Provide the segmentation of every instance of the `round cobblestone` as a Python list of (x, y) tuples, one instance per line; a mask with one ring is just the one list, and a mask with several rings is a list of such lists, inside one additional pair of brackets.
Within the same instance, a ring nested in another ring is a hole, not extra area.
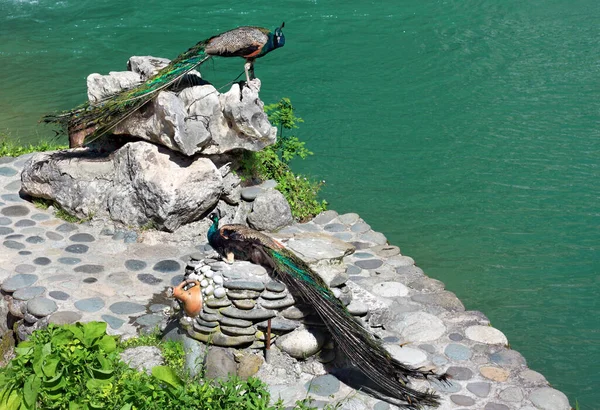
[(77, 226), (71, 223), (64, 223), (60, 225), (55, 229), (55, 230), (59, 232), (66, 233), (74, 231), (78, 229)]
[(36, 222), (32, 220), (28, 219), (24, 219), (17, 221), (14, 226), (20, 228), (22, 228), (34, 226), (36, 225)]
[(33, 263), (40, 266), (45, 266), (49, 265), (52, 261), (48, 258), (46, 257), (38, 257), (33, 260)]
[(145, 261), (133, 259), (130, 259), (125, 261), (125, 266), (128, 270), (133, 271), (138, 271), (142, 270), (146, 268), (147, 264)]
[(151, 274), (138, 274), (137, 277), (139, 281), (148, 285), (155, 285), (163, 281), (160, 279)]
[(86, 233), (78, 233), (69, 237), (69, 238), (72, 242), (83, 243), (90, 243), (95, 241), (95, 237), (90, 234)]
[(471, 350), (466, 346), (459, 344), (453, 344), (448, 345), (445, 350), (445, 354), (451, 359), (459, 361), (463, 361), (471, 359), (472, 354)]
[(27, 302), (27, 308), (29, 312), (35, 316), (40, 317), (44, 317), (49, 315), (55, 312), (58, 308), (56, 304), (53, 300), (40, 296), (39, 296), (32, 299)]
[(32, 285), (38, 280), (38, 276), (33, 274), (18, 274), (9, 278), (2, 283), (1, 289), (6, 292), (11, 293), (19, 289), (27, 287)]
[(70, 295), (62, 291), (51, 291), (50, 293), (49, 291), (49, 296), (57, 300), (67, 300), (70, 296)]
[(105, 314), (100, 317), (113, 329), (119, 329), (125, 322), (126, 321), (122, 319), (114, 316)]
[(179, 271), (181, 268), (181, 264), (178, 262), (174, 260), (162, 260), (154, 265), (153, 270), (158, 272), (165, 273), (171, 273)]
[(61, 235), (57, 233), (51, 231), (47, 231), (49, 232), (46, 232), (46, 237), (51, 240), (55, 241), (59, 241), (64, 239), (65, 238)]
[(71, 253), (78, 254), (82, 254), (86, 253), (89, 249), (90, 248), (86, 245), (80, 244), (73, 244), (75, 245), (70, 245), (65, 248), (65, 251)]
[(75, 307), (80, 310), (86, 312), (95, 312), (101, 310), (105, 306), (105, 302), (101, 298), (97, 297), (90, 298), (79, 300), (74, 303)]
[(86, 264), (75, 267), (73, 270), (78, 273), (95, 274), (101, 273), (105, 270), (104, 266), (95, 264)]
[(127, 315), (133, 314), (145, 311), (145, 307), (137, 303), (129, 302), (123, 301), (125, 302), (116, 302), (109, 306), (109, 310), (116, 314)]
[(36, 267), (32, 265), (26, 264), (20, 264), (15, 267), (15, 272), (20, 273), (25, 273), (25, 274), (29, 273), (33, 273), (36, 269)]
[(57, 261), (62, 264), (69, 265), (75, 265), (81, 262), (81, 259), (72, 257), (62, 257), (57, 259)]
[(30, 286), (16, 290), (12, 295), (14, 299), (26, 301), (34, 298), (43, 294), (46, 288), (41, 286)]
[(3, 244), (4, 246), (10, 249), (20, 250), (25, 248), (25, 245), (19, 242), (12, 240), (7, 240), (3, 242)]
[(0, 217), (0, 225), (10, 225), (12, 222), (13, 221), (9, 218), (5, 217)]
[(29, 209), (25, 206), (21, 205), (13, 205), (15, 206), (10, 206), (2, 208), (0, 211), (1, 214), (5, 216), (12, 217), (20, 217), (28, 215), (30, 213)]
[(31, 236), (27, 238), (26, 237), (26, 242), (33, 244), (39, 244), (45, 242), (45, 239), (39, 236)]

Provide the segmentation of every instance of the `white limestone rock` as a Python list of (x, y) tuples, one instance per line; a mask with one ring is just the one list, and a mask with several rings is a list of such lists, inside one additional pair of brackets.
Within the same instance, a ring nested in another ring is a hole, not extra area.
[(497, 344), (508, 345), (508, 341), (505, 335), (499, 330), (489, 326), (485, 326), (475, 325), (476, 326), (471, 326), (466, 329), (465, 332), (466, 337), (472, 340), (480, 343), (491, 344)]

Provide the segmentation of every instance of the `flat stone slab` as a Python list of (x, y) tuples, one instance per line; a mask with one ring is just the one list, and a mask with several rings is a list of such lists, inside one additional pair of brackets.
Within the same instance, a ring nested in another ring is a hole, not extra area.
[(49, 315), (55, 312), (58, 308), (56, 304), (53, 300), (40, 296), (39, 296), (32, 299), (27, 302), (27, 308), (29, 312), (35, 316), (40, 317), (44, 317)]
[(45, 292), (46, 288), (41, 286), (32, 286), (19, 289), (12, 294), (13, 298), (17, 300), (25, 300), (23, 301), (29, 300), (41, 295)]
[(140, 304), (131, 302), (124, 301), (122, 302), (116, 302), (109, 306), (109, 310), (116, 314), (124, 315), (128, 315), (143, 312), (146, 310), (144, 306)]
[(442, 336), (446, 331), (446, 327), (440, 318), (428, 313), (419, 311), (409, 313), (399, 322), (391, 324), (390, 328), (400, 334), (403, 340), (411, 342), (419, 342), (436, 340)]
[(325, 259), (329, 260), (333, 259), (337, 259), (341, 260), (344, 256), (348, 255), (354, 252), (355, 248), (351, 244), (322, 233), (301, 233), (296, 235), (287, 242), (287, 247), (300, 256), (304, 260), (308, 262), (314, 262)]
[(75, 302), (74, 304), (76, 308), (84, 312), (95, 312), (101, 310), (105, 305), (104, 300), (98, 297), (93, 297), (91, 298), (83, 299)]
[(373, 286), (371, 290), (374, 294), (384, 297), (390, 298), (397, 297), (403, 297), (408, 295), (409, 291), (406, 286), (399, 282), (382, 282)]
[(59, 311), (52, 314), (48, 319), (49, 323), (52, 323), (57, 325), (61, 325), (74, 323), (78, 321), (82, 318), (82, 314), (80, 312), (66, 311)]
[(481, 343), (490, 344), (498, 344), (507, 345), (508, 341), (506, 337), (502, 332), (497, 329), (488, 326), (474, 325), (476, 326), (469, 326), (465, 331), (465, 336), (471, 340)]
[(1, 289), (6, 292), (10, 293), (22, 288), (30, 286), (38, 280), (38, 276), (33, 274), (18, 274), (9, 278), (2, 283)]

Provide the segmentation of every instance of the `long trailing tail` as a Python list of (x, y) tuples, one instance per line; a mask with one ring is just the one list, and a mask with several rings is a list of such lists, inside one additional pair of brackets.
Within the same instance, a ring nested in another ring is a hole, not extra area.
[[(200, 42), (179, 56), (155, 75), (143, 83), (131, 89), (123, 91), (93, 105), (87, 102), (71, 110), (60, 113), (45, 116), (42, 121), (48, 123), (56, 123), (67, 129), (71, 146), (87, 144), (109, 133), (120, 123), (149, 101), (160, 91), (176, 83), (185, 75), (211, 57), (205, 54), (206, 40)], [(78, 141), (75, 145), (72, 141)]]
[(385, 348), (357, 321), (353, 317), (339, 300), (333, 294), (321, 278), (303, 261), (286, 249), (264, 248), (280, 279), (298, 296), (315, 309), (325, 324), (336, 343), (353, 363), (379, 387), (378, 391), (365, 386), (364, 390), (388, 401), (391, 397), (396, 405), (410, 409), (420, 409), (424, 406), (439, 406), (438, 396), (429, 391), (421, 392), (407, 386), (408, 378), (435, 378), (439, 380), (447, 380), (445, 375), (438, 376), (431, 371), (425, 371), (409, 367), (392, 358)]

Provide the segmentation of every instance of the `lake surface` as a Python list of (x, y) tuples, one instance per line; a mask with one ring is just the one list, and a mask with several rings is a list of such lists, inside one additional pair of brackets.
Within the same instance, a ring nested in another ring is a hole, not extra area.
[[(91, 72), (123, 71), (130, 55), (151, 55), (172, 58), (204, 38), (240, 25), (258, 25), (273, 28), (285, 21), (286, 46), (256, 62), (256, 75), (263, 81), (262, 98), (268, 103), (289, 96), (305, 122), (297, 133), (316, 154), (308, 160), (293, 164), (297, 170), (327, 181), (323, 195), (338, 212), (356, 212), (418, 262), (428, 275), (442, 280), (469, 308), (483, 311), (527, 359), (528, 364), (585, 409), (596, 409), (600, 400), (600, 182), (600, 7), (598, 0), (378, 1), (253, 1), (251, 6), (240, 2), (175, 0), (168, 2), (132, 0), (128, 2), (79, 0), (49, 1), (0, 1), (0, 130), (27, 142), (51, 136), (52, 130), (36, 123), (44, 113), (73, 107), (86, 99), (85, 77)], [(215, 59), (202, 67), (204, 77), (219, 87), (233, 80), (244, 69), (241, 59)]]

